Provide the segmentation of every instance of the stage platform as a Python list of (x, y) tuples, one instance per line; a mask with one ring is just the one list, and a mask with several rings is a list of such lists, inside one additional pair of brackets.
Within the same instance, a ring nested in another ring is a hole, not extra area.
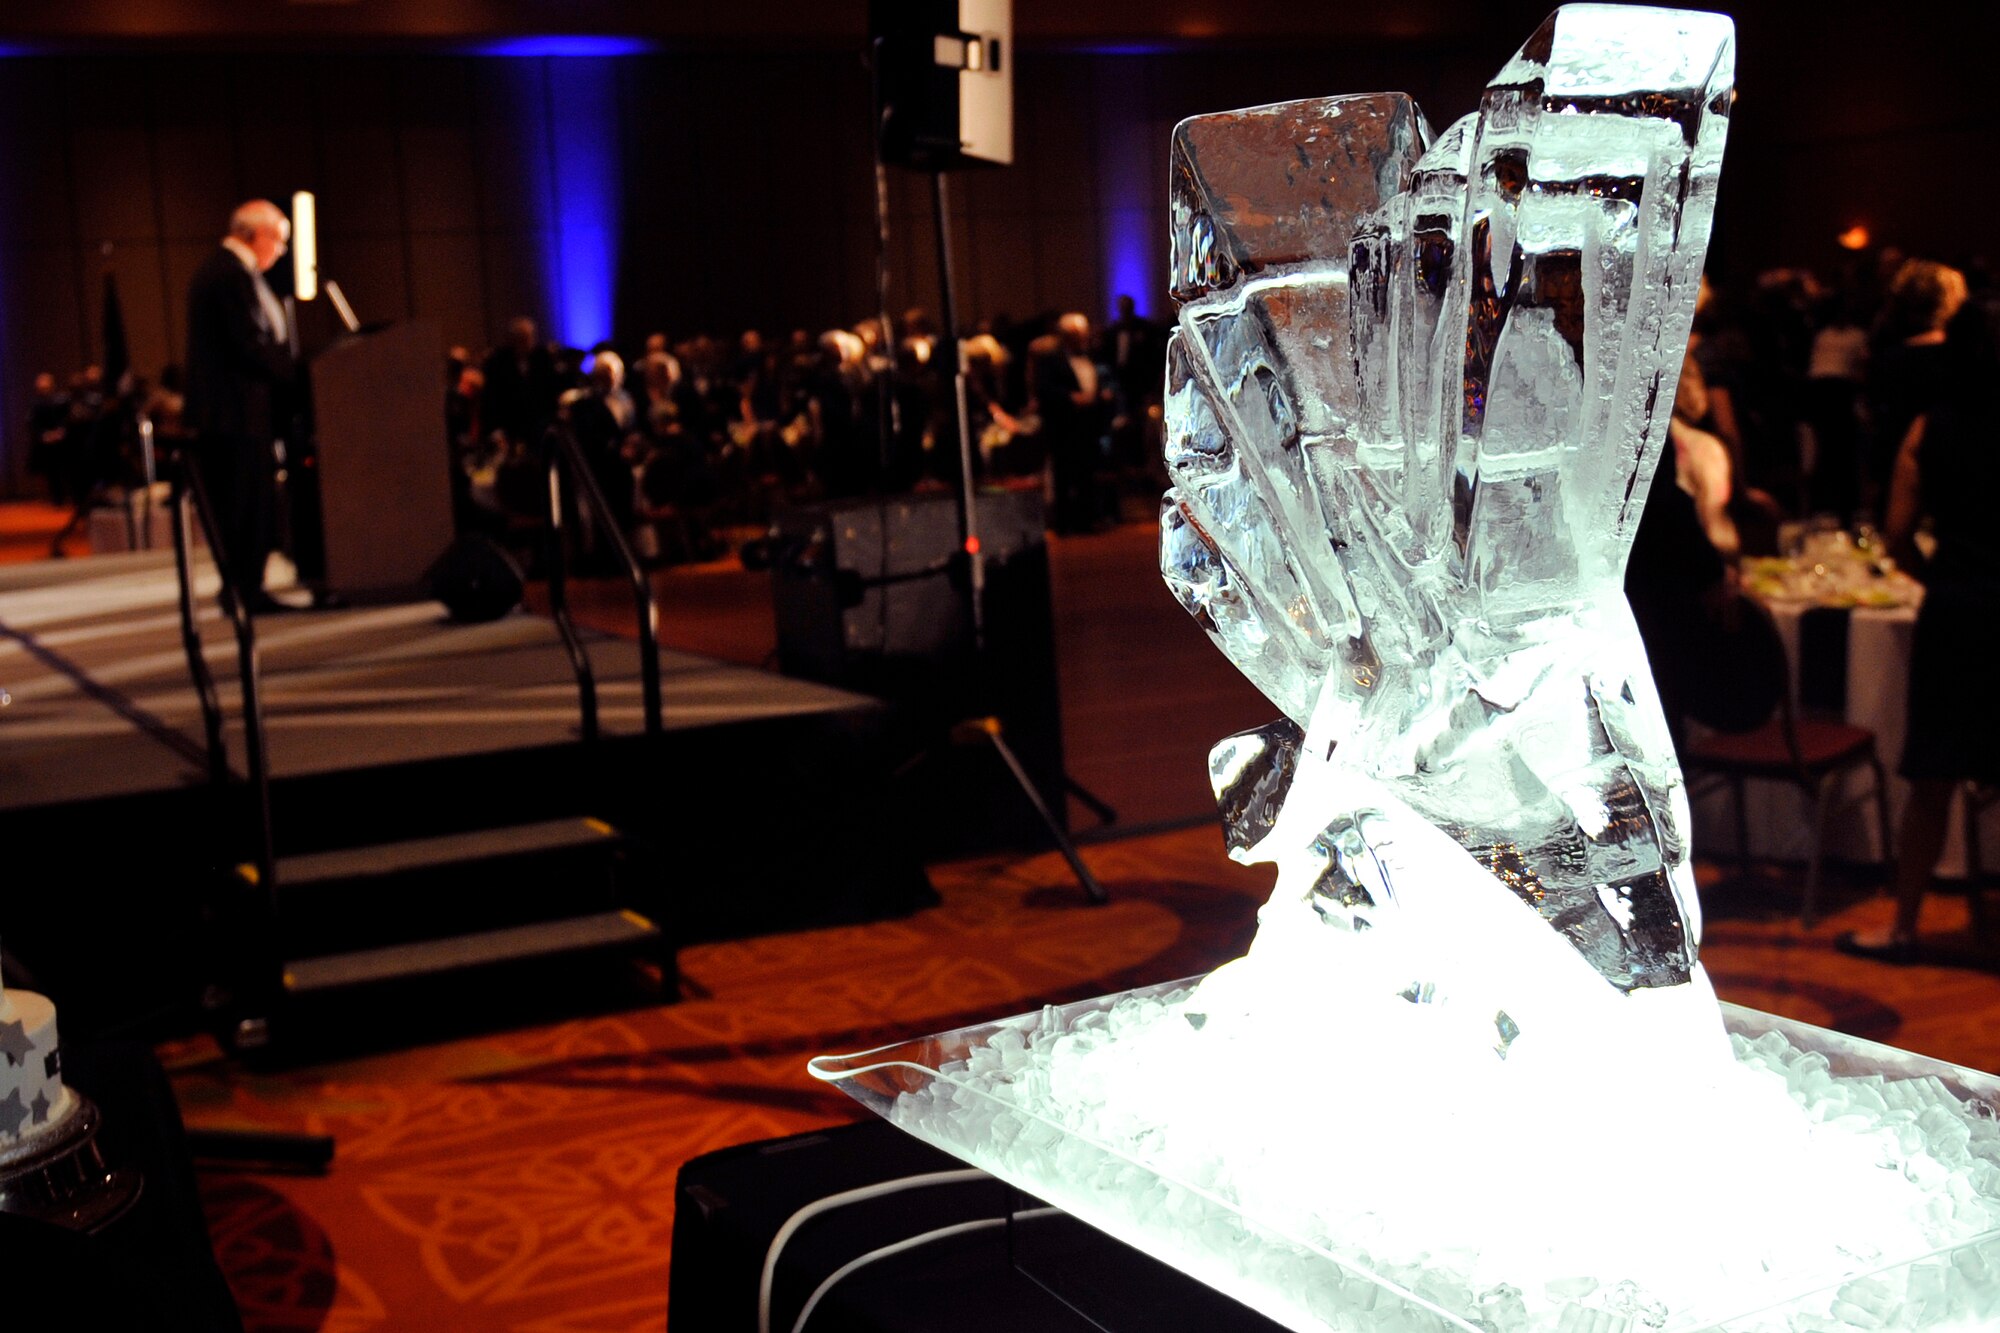
[[(661, 651), (665, 736), (643, 736), (637, 644), (583, 630), (598, 683), (601, 740), (581, 742), (577, 686), (553, 620), (521, 612), (481, 625), (454, 625), (434, 602), (260, 616), (257, 627), (275, 836), (282, 856), (571, 815), (595, 815), (652, 844), (675, 887), (683, 939), (716, 938), (893, 915), (930, 901), (921, 867), (874, 836), (889, 768), (885, 705), (865, 696), (671, 650)], [(201, 715), (179, 636), (176, 581), (170, 553), (147, 552), (0, 566), (0, 741), (0, 833), (22, 884), (66, 880), (88, 889), (83, 917), (36, 893), (0, 892), (0, 926), (11, 950), (70, 958), (78, 930), (196, 930), (203, 884), (248, 847), (247, 804), (208, 782)], [(244, 755), (234, 636), (214, 603), (214, 567), (197, 566), (202, 644), (228, 717), (228, 758), (240, 778)]]
[[(483, 625), (454, 625), (435, 601), (263, 617), (257, 621), (270, 771), (275, 779), (567, 743), (578, 738), (579, 693), (553, 620), (519, 613)], [(0, 716), (0, 810), (181, 787), (206, 778), (201, 716), (179, 635), (176, 582), (170, 553), (145, 552), (0, 567), (0, 685), (13, 699)], [(865, 696), (669, 650), (660, 652), (665, 726), (675, 730), (877, 707)], [(582, 630), (597, 677), (600, 725), (607, 736), (637, 735), (642, 728), (637, 644)], [(234, 637), (214, 603), (214, 567), (203, 561), (198, 576), (204, 650), (230, 721), (229, 754), (240, 775), (243, 751)]]

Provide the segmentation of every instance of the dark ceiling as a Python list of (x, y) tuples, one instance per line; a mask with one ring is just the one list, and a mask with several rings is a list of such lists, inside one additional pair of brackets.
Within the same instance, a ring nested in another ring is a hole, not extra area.
[[(685, 0), (10, 0), (0, 11), (0, 40), (19, 50), (167, 43), (206, 46), (316, 43), (441, 45), (531, 35), (581, 35), (620, 37), (665, 45), (820, 45), (858, 38), (868, 30), (868, 0), (756, 0), (737, 4), (689, 3)], [(1437, 41), (1533, 26), (1548, 0), (1390, 0), (1378, 4), (1341, 0), (1015, 0), (1016, 39), (1030, 46), (1265, 44), (1292, 41)]]

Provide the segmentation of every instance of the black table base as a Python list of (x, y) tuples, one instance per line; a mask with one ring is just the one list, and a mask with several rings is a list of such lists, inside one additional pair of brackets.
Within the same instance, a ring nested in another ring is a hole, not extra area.
[(760, 1287), (770, 1262), (769, 1333), (791, 1333), (810, 1303), (802, 1333), (1095, 1333), (1200, 1333), (1277, 1330), (1279, 1326), (1168, 1266), (1058, 1213), (879, 1120), (731, 1148), (691, 1160), (679, 1171), (669, 1293), (668, 1333), (760, 1333)]

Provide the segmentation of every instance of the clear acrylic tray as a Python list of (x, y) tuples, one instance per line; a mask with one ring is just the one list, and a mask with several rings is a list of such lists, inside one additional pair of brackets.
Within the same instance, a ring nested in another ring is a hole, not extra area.
[[(1775, 1278), (1755, 1296), (1660, 1318), (1577, 1305), (1530, 1315), (1451, 1312), (1447, 1296), (1420, 1280), (1400, 1282), (1244, 1211), (1230, 1196), (1174, 1178), (1132, 1152), (1116, 1149), (993, 1096), (968, 1075), (968, 1064), (998, 1036), (1006, 1044), (1064, 1031), (1129, 999), (1172, 1001), (1198, 982), (1197, 978), (1092, 999), (856, 1053), (815, 1058), (809, 1069), (889, 1121), (1296, 1330), (1464, 1330), (1468, 1333), (1658, 1333), (1838, 1333), (1847, 1329), (1952, 1330), (2000, 1327), (2000, 1226), (1948, 1246), (1861, 1260), (1834, 1252), (1816, 1272)], [(1888, 1083), (1933, 1077), (1981, 1118), (2000, 1116), (2000, 1078), (1738, 1006), (1723, 1005), (1726, 1028), (1748, 1040), (1776, 1031), (1801, 1051), (1821, 1053), (1834, 1077), (1877, 1075)], [(978, 1142), (959, 1141), (938, 1128), (940, 1099), (979, 1112), (968, 1119), (1002, 1127)], [(1580, 1228), (1607, 1225), (1605, 1217), (1578, 1217)], [(1738, 1199), (1717, 1206), (1756, 1207), (1756, 1201)], [(1056, 1166), (1028, 1171), (1024, 1160)]]

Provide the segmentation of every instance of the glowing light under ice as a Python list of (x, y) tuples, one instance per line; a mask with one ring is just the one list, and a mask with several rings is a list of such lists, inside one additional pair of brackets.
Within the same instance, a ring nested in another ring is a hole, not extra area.
[(813, 1065), (896, 1124), (1149, 1251), (1296, 1329), (1484, 1329), (1490, 1333), (1797, 1332), (1989, 1328), (2000, 1316), (2000, 1080), (1745, 1010), (1730, 1011), (1732, 1059), (1710, 1083), (1605, 1089), (1585, 1105), (1528, 1103), (1492, 1064), (1460, 1070), (1425, 1061), (1404, 1043), (1423, 1023), (1394, 1024), (1304, 1050), (1283, 1048), (1266, 1027), (1241, 1026), (1218, 1043), (1203, 988), (1179, 982)]

